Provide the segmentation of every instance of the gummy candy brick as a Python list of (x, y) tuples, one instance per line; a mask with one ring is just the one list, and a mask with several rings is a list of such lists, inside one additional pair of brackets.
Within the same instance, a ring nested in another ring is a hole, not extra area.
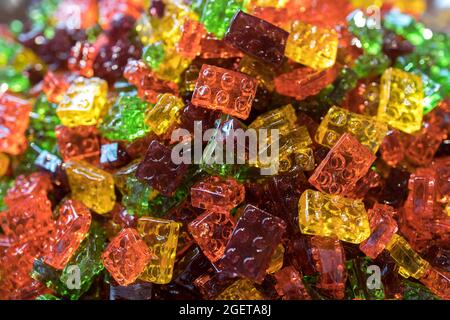
[(168, 81), (163, 80), (158, 78), (156, 74), (151, 71), (149, 67), (142, 61), (133, 60), (129, 60), (127, 65), (124, 71), (124, 77), (132, 84), (137, 87), (138, 91), (138, 96), (144, 100), (150, 103), (156, 103), (158, 95), (162, 93), (170, 93), (178, 96), (178, 87), (175, 83)]
[(108, 113), (104, 118), (100, 128), (104, 136), (109, 139), (118, 140), (132, 141), (138, 138), (145, 136), (149, 130), (148, 126), (144, 122), (144, 113), (150, 106), (147, 102), (142, 100), (134, 94), (121, 94), (117, 99), (113, 106), (109, 109)]
[(430, 266), (425, 273), (419, 280), (422, 283), (435, 294), (442, 298), (446, 300), (450, 299), (450, 276), (448, 272), (440, 271)]
[(352, 135), (345, 133), (332, 148), (324, 160), (319, 165), (309, 179), (309, 183), (321, 191), (330, 194), (345, 195), (353, 188), (357, 181), (365, 175), (376, 158), (367, 148), (359, 143)]
[(329, 110), (317, 130), (315, 137), (316, 142), (327, 147), (333, 147), (342, 135), (347, 132), (353, 135), (358, 141), (360, 143), (368, 148), (375, 154), (382, 142), (387, 132), (387, 125), (370, 117), (353, 113), (339, 107), (333, 106)]
[(214, 66), (204, 64), (201, 69), (193, 95), (191, 100), (194, 105), (210, 109), (221, 111), (225, 113), (245, 120), (249, 116), (252, 103), (256, 93), (257, 84), (256, 80), (240, 73)]
[(13, 155), (17, 155), (23, 152), (26, 148), (26, 141), (25, 132), (29, 123), (29, 118), (32, 107), (28, 101), (8, 93), (4, 93), (0, 95), (0, 152), (4, 152)]
[(99, 78), (88, 78), (79, 77), (72, 82), (65, 95), (59, 104), (56, 112), (63, 125), (70, 127), (82, 125), (96, 125), (104, 114), (107, 107), (107, 95), (108, 87), (107, 82)]
[(207, 178), (197, 183), (191, 187), (191, 200), (192, 206), (220, 213), (227, 213), (243, 201), (245, 197), (245, 188), (240, 184), (231, 178), (221, 179), (220, 177), (208, 176)]
[(263, 300), (263, 296), (261, 294), (254, 286), (250, 280), (244, 279), (240, 279), (235, 281), (232, 285), (227, 288), (218, 296), (217, 296), (215, 300), (233, 300), (237, 301), (242, 300)]
[(188, 169), (187, 165), (183, 163), (177, 165), (172, 162), (171, 156), (172, 150), (168, 147), (155, 140), (152, 140), (147, 150), (144, 158), (140, 163), (137, 169), (136, 176), (139, 179), (147, 182), (151, 186), (162, 194), (169, 196), (173, 194), (182, 181)]
[(234, 217), (230, 217), (229, 213), (221, 212), (207, 211), (189, 223), (188, 227), (190, 233), (207, 258), (212, 262), (214, 262), (221, 258), (225, 251), (225, 247), (229, 239), (235, 225)]
[(177, 50), (180, 55), (186, 58), (193, 59), (201, 53), (201, 42), (202, 38), (206, 35), (206, 31), (201, 23), (191, 19), (185, 21), (182, 27), (182, 35), (180, 40), (177, 45)]
[(287, 41), (285, 53), (286, 56), (294, 61), (317, 70), (324, 69), (331, 67), (335, 64), (337, 54), (338, 42), (338, 35), (334, 29), (328, 29), (305, 23), (298, 21), (293, 21), (291, 27), (289, 37)]
[(255, 207), (249, 204), (245, 208), (236, 225), (229, 241), (225, 249), (224, 256), (217, 263), (220, 270), (242, 276), (254, 281), (259, 282), (263, 280), (271, 258), (276, 248), (280, 242), (286, 228), (286, 224), (283, 220)]
[(176, 50), (176, 48), (164, 46), (163, 44), (158, 42), (159, 43), (152, 44), (147, 47), (146, 48), (143, 54), (143, 59), (151, 68), (154, 73), (159, 77), (164, 80), (169, 81), (176, 83), (180, 82), (181, 75), (191, 62), (191, 59), (181, 56)]
[(7, 172), (8, 171), (10, 162), (9, 157), (2, 153), (0, 153), (0, 178), (4, 176)]
[(67, 74), (61, 73), (54, 73), (50, 71), (45, 75), (43, 82), (42, 90), (45, 94), (49, 102), (55, 103), (59, 103), (65, 94), (70, 85), (70, 80)]
[(357, 244), (370, 237), (370, 228), (368, 218), (362, 201), (350, 199), (335, 195), (329, 195), (318, 191), (306, 190), (302, 195), (299, 201), (299, 224), (301, 233), (328, 237), (336, 236), (341, 240)]
[(171, 94), (164, 94), (160, 95), (156, 104), (151, 108), (149, 108), (145, 114), (145, 123), (149, 126), (150, 130), (158, 135), (161, 135), (167, 132), (170, 127), (179, 121), (179, 112), (183, 109), (184, 105), (183, 101)]
[(272, 274), (278, 272), (283, 266), (285, 250), (284, 246), (281, 244), (279, 244), (276, 249), (271, 258), (271, 260), (268, 267), (266, 271), (267, 274)]
[(201, 41), (201, 50), (200, 57), (204, 59), (216, 59), (222, 58), (222, 59), (242, 57), (245, 55), (241, 51), (236, 49), (228, 44), (224, 41), (216, 38), (211, 34), (207, 34)]
[(90, 209), (100, 214), (105, 214), (113, 209), (116, 198), (114, 190), (114, 182), (111, 174), (85, 162), (79, 161), (68, 161), (65, 165), (67, 175), (73, 199), (80, 201)]
[(274, 68), (260, 60), (255, 59), (247, 55), (246, 55), (240, 60), (239, 65), (237, 70), (242, 73), (254, 78), (257, 80), (259, 85), (271, 92), (274, 90), (274, 81), (275, 73)]
[(16, 202), (6, 211), (1, 213), (0, 218), (0, 224), (5, 234), (17, 241), (28, 241), (37, 237), (46, 235), (54, 229), (54, 223), (52, 219), (51, 203), (45, 195), (31, 195), (24, 199)]
[(100, 149), (99, 134), (95, 126), (87, 126), (67, 127), (60, 125), (55, 128), (55, 131), (60, 153), (64, 161), (75, 160), (83, 160), (95, 165), (99, 163)]
[(317, 285), (323, 292), (335, 299), (343, 299), (345, 294), (345, 285), (347, 277), (345, 267), (345, 252), (342, 245), (338, 239), (331, 237), (325, 237), (315, 236), (311, 238), (311, 249), (312, 257), (315, 263), (315, 268), (319, 273), (319, 281)]
[(56, 220), (55, 227), (56, 231), (51, 241), (50, 249), (44, 260), (49, 265), (57, 269), (63, 269), (77, 250), (84, 239), (87, 235), (91, 222), (91, 215), (88, 208), (78, 201), (69, 199), (63, 202), (60, 206), (58, 219)]
[(234, 17), (224, 39), (226, 41), (243, 52), (268, 64), (278, 66), (283, 62), (285, 48), (289, 33), (261, 19), (243, 12), (239, 11)]
[(78, 41), (72, 48), (70, 52), (70, 56), (68, 60), (68, 69), (74, 72), (79, 74), (84, 77), (89, 78), (94, 75), (94, 70), (93, 68), (94, 62), (99, 50), (99, 47), (86, 41)]
[(227, 30), (235, 13), (241, 9), (243, 2), (238, 0), (206, 0), (201, 13), (200, 18), (200, 22), (202, 22), (208, 32), (212, 33), (220, 39), (223, 37)]
[(173, 268), (175, 260), (179, 231), (181, 224), (173, 221), (163, 219), (159, 219), (151, 217), (142, 217), (138, 219), (137, 228), (139, 233), (151, 252), (151, 257), (144, 272), (140, 275), (140, 279), (151, 282), (161, 284), (169, 283), (172, 279)]
[(275, 288), (277, 292), (282, 298), (284, 300), (312, 300), (302, 281), (302, 278), (298, 271), (292, 266), (288, 266), (275, 273), (274, 276), (276, 280)]
[(423, 259), (414, 251), (406, 240), (402, 237), (400, 235), (394, 234), (391, 240), (386, 247), (394, 261), (395, 261), (399, 268), (398, 272), (405, 278), (412, 277), (416, 279), (420, 279), (425, 273), (429, 267), (429, 263)]
[(150, 262), (152, 255), (149, 249), (136, 230), (132, 228), (125, 228), (112, 240), (106, 249), (102, 254), (102, 258), (104, 266), (117, 282), (121, 285), (127, 285), (133, 283), (144, 270), (148, 263)]
[(271, 110), (266, 112), (258, 116), (248, 127), (256, 130), (263, 129), (278, 129), (281, 136), (286, 135), (296, 126), (297, 118), (295, 110), (291, 104), (289, 104), (273, 110)]
[(314, 160), (313, 151), (309, 146), (313, 143), (305, 126), (297, 126), (291, 130), (288, 134), (281, 136), (279, 144), (280, 144), (279, 151), (279, 172), (286, 172), (292, 169), (294, 165), (296, 165), (306, 171), (310, 171), (314, 169)]
[(245, 4), (245, 8), (247, 11), (245, 12), (254, 12), (252, 11), (259, 7), (268, 8), (266, 7), (273, 8), (284, 8), (285, 6), (289, 1), (290, 0), (248, 0), (243, 4)]
[(392, 236), (397, 232), (398, 228), (397, 224), (393, 217), (396, 212), (391, 206), (376, 203), (373, 208), (368, 211), (368, 214), (370, 222), (371, 233), (370, 237), (361, 243), (359, 247), (361, 251), (371, 258), (374, 259), (382, 252), (391, 239)]
[(423, 100), (424, 96), (422, 80), (419, 76), (393, 68), (389, 68), (384, 73), (381, 79), (380, 88), (380, 102), (377, 116), (379, 120), (387, 123), (393, 127), (410, 134), (417, 131), (421, 128), (423, 116)]
[(12, 187), (8, 189), (7, 193), (4, 199), (5, 203), (10, 207), (14, 207), (17, 203), (21, 203), (31, 196), (46, 196), (53, 188), (52, 182), (49, 175), (45, 173), (41, 172), (34, 172), (27, 176), (22, 175), (17, 177)]

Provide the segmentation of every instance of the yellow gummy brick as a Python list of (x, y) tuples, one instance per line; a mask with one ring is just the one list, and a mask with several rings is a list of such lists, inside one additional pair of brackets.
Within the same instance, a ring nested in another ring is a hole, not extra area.
[(265, 7), (280, 8), (284, 8), (289, 1), (290, 0), (244, 0), (245, 6), (248, 12), (252, 13), (254, 9), (258, 7)]
[(279, 172), (287, 172), (295, 165), (299, 166), (302, 170), (309, 171), (314, 169), (314, 161), (313, 150), (309, 147), (313, 142), (306, 127), (304, 126), (297, 126), (287, 134), (280, 137), (280, 142), (279, 155), (280, 163)]
[(72, 198), (78, 200), (97, 213), (102, 214), (110, 212), (114, 207), (116, 198), (114, 188), (114, 181), (111, 174), (96, 167), (86, 162), (80, 161), (68, 161), (65, 165), (67, 175), (71, 191)]
[(290, 34), (288, 38), (285, 51), (285, 55), (294, 61), (318, 70), (325, 69), (333, 66), (336, 60), (338, 45), (338, 35), (335, 30), (324, 28), (309, 24), (304, 23), (300, 21), (294, 21), (291, 25)]
[(0, 153), (0, 177), (4, 176), (8, 170), (10, 161), (8, 155), (7, 157), (4, 153)]
[(165, 55), (163, 61), (161, 62), (156, 70), (151, 69), (158, 77), (164, 80), (171, 81), (176, 83), (180, 82), (182, 74), (190, 64), (192, 60), (181, 56), (177, 51), (175, 47), (167, 48), (166, 46), (165, 51)]
[(395, 68), (389, 68), (384, 73), (381, 79), (380, 88), (380, 99), (377, 116), (379, 120), (387, 123), (395, 128), (410, 134), (420, 130), (422, 125), (423, 113), (423, 103), (424, 95), (422, 79), (418, 76)]
[(149, 217), (142, 217), (138, 219), (137, 229), (140, 235), (151, 251), (152, 257), (145, 271), (140, 275), (140, 279), (149, 282), (160, 284), (165, 284), (171, 282), (176, 254), (180, 224), (174, 221)]
[(283, 265), (285, 249), (283, 245), (279, 244), (275, 250), (275, 251), (272, 256), (270, 261), (269, 266), (266, 271), (266, 273), (271, 274), (275, 273), (281, 269)]
[(285, 135), (289, 133), (295, 126), (297, 119), (295, 110), (291, 104), (266, 112), (259, 116), (247, 127), (255, 130), (264, 129), (270, 130), (271, 129), (278, 129), (280, 135)]
[(402, 237), (396, 234), (394, 234), (392, 238), (386, 247), (394, 261), (395, 261), (399, 268), (398, 272), (405, 278), (412, 277), (416, 279), (420, 279), (425, 273), (429, 266), (428, 262), (420, 257), (411, 247), (407, 241)]
[(299, 224), (301, 232), (306, 234), (330, 237), (335, 236), (341, 240), (352, 243), (359, 244), (370, 236), (370, 228), (367, 214), (363, 202), (359, 200), (350, 199), (335, 195), (331, 195), (317, 191), (310, 190), (306, 190), (302, 195), (299, 201)]
[(106, 81), (96, 77), (88, 79), (81, 77), (77, 77), (70, 86), (58, 106), (56, 112), (63, 125), (70, 127), (85, 125), (97, 125), (99, 121), (106, 112), (109, 105), (107, 101), (108, 86)]
[(230, 286), (221, 293), (215, 300), (263, 300), (263, 297), (250, 281), (246, 279), (241, 279), (236, 281)]
[(370, 149), (375, 154), (382, 142), (387, 132), (388, 128), (386, 124), (372, 117), (349, 112), (348, 110), (333, 106), (328, 112), (318, 127), (315, 137), (316, 142), (329, 148), (333, 147), (342, 135), (347, 132), (351, 134), (363, 145)]
[(163, 94), (158, 97), (158, 100), (154, 107), (147, 110), (145, 117), (145, 122), (150, 128), (154, 132), (158, 135), (162, 135), (168, 130), (170, 126), (177, 122), (179, 119), (179, 112), (183, 109), (184, 105), (183, 101), (179, 98), (171, 94)]

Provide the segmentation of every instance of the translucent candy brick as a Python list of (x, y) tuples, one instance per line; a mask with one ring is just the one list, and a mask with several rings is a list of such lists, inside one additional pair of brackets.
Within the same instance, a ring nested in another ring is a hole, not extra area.
[(285, 55), (289, 58), (297, 62), (317, 70), (328, 68), (334, 65), (337, 56), (338, 40), (338, 35), (335, 30), (324, 28), (298, 21), (294, 21), (291, 26), (288, 40), (286, 46)]
[(393, 127), (398, 129), (407, 133), (413, 133), (421, 129), (423, 114), (423, 100), (424, 96), (422, 80), (419, 76), (393, 68), (389, 68), (384, 73), (381, 79), (380, 88), (380, 102), (377, 117), (380, 121), (384, 121)]
[(102, 258), (104, 266), (117, 282), (122, 285), (127, 285), (133, 283), (144, 270), (148, 263), (150, 262), (152, 255), (146, 244), (140, 237), (137, 231), (131, 228), (125, 228), (113, 239), (102, 254)]
[(188, 227), (190, 233), (205, 255), (211, 262), (214, 262), (221, 258), (225, 251), (225, 247), (230, 237), (235, 225), (234, 217), (230, 217), (229, 213), (222, 212), (220, 213), (212, 211), (207, 211), (189, 223)]
[(100, 136), (95, 126), (87, 126), (67, 127), (60, 125), (55, 128), (55, 131), (60, 153), (64, 161), (75, 160), (83, 160), (92, 164), (98, 164), (100, 155)]
[(177, 52), (182, 56), (191, 59), (193, 59), (201, 53), (201, 42), (202, 38), (206, 35), (206, 31), (201, 23), (194, 20), (186, 20), (182, 27), (182, 35), (180, 40), (177, 46)]
[(331, 195), (311, 190), (306, 190), (302, 195), (299, 201), (299, 225), (302, 233), (327, 237), (335, 236), (344, 241), (357, 244), (370, 237), (370, 229), (368, 217), (362, 201), (350, 199), (335, 195)]
[(240, 184), (231, 178), (222, 179), (219, 177), (210, 176), (205, 179), (197, 183), (191, 187), (191, 200), (192, 206), (215, 212), (223, 213), (227, 213), (229, 212), (243, 201), (245, 197), (245, 191), (244, 186)]
[(442, 298), (446, 300), (450, 299), (450, 276), (448, 272), (442, 271), (439, 270), (430, 266), (425, 273), (419, 280), (422, 283), (435, 294)]
[(310, 184), (322, 192), (344, 196), (353, 188), (357, 181), (365, 175), (376, 158), (369, 149), (359, 143), (352, 135), (345, 133), (333, 147), (325, 158), (315, 170), (313, 174), (309, 179)]
[(50, 71), (44, 77), (42, 90), (46, 95), (49, 101), (53, 103), (59, 103), (63, 97), (70, 85), (70, 80), (67, 75), (60, 73), (54, 73)]
[(200, 22), (204, 24), (205, 27), (208, 32), (212, 33), (220, 39), (224, 36), (229, 26), (234, 15), (241, 9), (242, 5), (242, 1), (232, 0), (206, 0), (200, 15)]
[(75, 79), (60, 102), (57, 109), (57, 114), (64, 126), (72, 127), (82, 125), (96, 125), (105, 113), (107, 106), (107, 96), (108, 87), (107, 82), (99, 78), (92, 78), (88, 79), (80, 77)]
[(236, 225), (229, 241), (226, 247), (224, 255), (217, 263), (221, 270), (242, 276), (260, 283), (264, 277), (272, 256), (281, 239), (286, 228), (285, 222), (279, 218), (272, 215), (252, 205), (247, 205), (243, 211)]
[(251, 281), (245, 279), (241, 279), (236, 281), (230, 286), (223, 291), (220, 295), (216, 297), (216, 300), (233, 300), (237, 301), (242, 300), (263, 300), (263, 296), (261, 294), (254, 286)]
[(150, 217), (142, 217), (138, 219), (137, 228), (139, 233), (151, 252), (151, 257), (144, 272), (140, 275), (140, 279), (150, 282), (161, 284), (169, 283), (172, 280), (173, 268), (175, 261), (178, 238), (180, 226), (178, 222)]
[(151, 131), (159, 135), (166, 133), (171, 126), (179, 122), (179, 112), (183, 109), (184, 105), (183, 101), (173, 95), (169, 94), (162, 94), (158, 99), (156, 103), (153, 107), (148, 109), (145, 114), (145, 123), (147, 124)]
[(0, 153), (0, 177), (4, 176), (8, 170), (10, 162), (9, 157), (4, 154), (5, 153)]
[(79, 161), (70, 161), (65, 163), (65, 167), (72, 195), (73, 199), (80, 201), (90, 209), (100, 214), (105, 214), (112, 210), (114, 206), (116, 198), (114, 190), (114, 182), (111, 174), (85, 162)]
[(276, 281), (275, 289), (276, 289), (278, 294), (282, 297), (283, 300), (312, 300), (302, 281), (302, 277), (296, 269), (292, 266), (289, 266), (282, 269), (274, 274)]
[(333, 106), (329, 110), (325, 117), (320, 124), (315, 136), (315, 140), (320, 144), (331, 148), (345, 132), (352, 134), (360, 143), (370, 149), (375, 154), (382, 142), (387, 132), (387, 125), (370, 117), (353, 113), (339, 107)]
[(191, 100), (194, 105), (209, 109), (218, 110), (233, 116), (243, 119), (247, 119), (249, 115), (252, 103), (256, 93), (257, 84), (256, 80), (240, 73), (214, 66), (204, 64), (201, 68), (199, 77)]

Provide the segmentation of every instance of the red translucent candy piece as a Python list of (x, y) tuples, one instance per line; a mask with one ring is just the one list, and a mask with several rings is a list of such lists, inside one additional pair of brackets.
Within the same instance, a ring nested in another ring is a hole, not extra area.
[(200, 57), (204, 59), (215, 59), (220, 58), (224, 59), (233, 58), (243, 57), (243, 53), (236, 49), (231, 46), (224, 41), (216, 38), (211, 34), (208, 34), (202, 38), (201, 43), (201, 52)]
[(275, 288), (277, 292), (282, 298), (284, 300), (312, 300), (302, 281), (302, 277), (296, 269), (292, 266), (287, 266), (289, 267), (285, 267), (274, 274), (276, 281)]
[(87, 126), (67, 127), (59, 124), (55, 129), (58, 144), (61, 156), (64, 161), (75, 160), (83, 160), (95, 165), (99, 163), (100, 153), (100, 137), (96, 127), (94, 126)]
[(70, 78), (66, 75), (62, 73), (54, 73), (49, 71), (44, 78), (42, 87), (42, 91), (46, 94), (48, 101), (55, 103), (59, 103), (63, 97), (70, 85)]
[(448, 272), (438, 270), (432, 267), (431, 266), (419, 280), (429, 289), (435, 294), (443, 299), (448, 300), (450, 299), (450, 273)]
[(180, 40), (177, 45), (177, 50), (180, 55), (187, 58), (193, 59), (201, 53), (201, 40), (205, 37), (207, 33), (205, 29), (202, 24), (194, 20), (188, 20), (185, 21), (182, 27), (182, 35)]
[(4, 199), (5, 202), (10, 208), (21, 202), (26, 200), (29, 196), (47, 196), (48, 192), (52, 191), (53, 187), (50, 175), (46, 173), (40, 172), (35, 172), (27, 176), (22, 175), (17, 177), (15, 181), (13, 186), (8, 190), (7, 194)]

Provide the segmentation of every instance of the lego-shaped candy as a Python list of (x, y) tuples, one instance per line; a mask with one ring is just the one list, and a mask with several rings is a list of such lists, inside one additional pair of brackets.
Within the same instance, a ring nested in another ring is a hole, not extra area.
[(371, 233), (370, 237), (361, 243), (359, 247), (361, 251), (371, 258), (374, 259), (381, 253), (390, 241), (392, 236), (397, 232), (398, 228), (397, 224), (393, 217), (395, 213), (395, 209), (390, 206), (376, 203), (373, 208), (368, 211), (368, 214), (370, 223)]
[(216, 212), (227, 213), (243, 201), (245, 197), (245, 187), (232, 178), (221, 179), (220, 177), (210, 176), (205, 179), (197, 183), (191, 187), (191, 200), (192, 206)]
[(176, 48), (165, 45), (161, 42), (157, 42), (149, 45), (144, 49), (143, 56), (144, 61), (152, 70), (158, 77), (164, 80), (173, 82), (177, 83), (181, 80), (181, 75), (191, 62), (191, 59), (185, 57), (181, 55), (177, 52)]
[(99, 49), (98, 45), (95, 45), (85, 41), (79, 41), (72, 47), (68, 61), (68, 69), (79, 74), (84, 77), (89, 78), (94, 75), (94, 71), (93, 67), (95, 59), (98, 53)]
[(100, 138), (96, 126), (86, 126), (68, 127), (60, 125), (55, 128), (55, 130), (60, 153), (64, 161), (75, 160), (83, 160), (95, 165), (99, 163), (100, 149)]
[(273, 67), (265, 63), (260, 60), (253, 58), (247, 55), (246, 55), (240, 60), (239, 64), (238, 71), (242, 73), (246, 74), (256, 79), (259, 85), (265, 88), (271, 92), (274, 90), (274, 84), (273, 80), (275, 76), (275, 72)]
[(102, 254), (102, 258), (104, 266), (117, 282), (121, 285), (127, 285), (133, 283), (144, 270), (151, 258), (151, 253), (145, 242), (141, 239), (137, 231), (132, 228), (125, 228), (113, 239)]
[(283, 220), (268, 213), (252, 205), (247, 205), (244, 209), (236, 225), (229, 241), (225, 249), (224, 256), (217, 263), (220, 269), (230, 273), (242, 276), (257, 282), (262, 281), (265, 275), (273, 254), (280, 242), (286, 228), (286, 224)]
[(201, 23), (191, 19), (185, 21), (182, 27), (182, 35), (180, 40), (177, 45), (177, 50), (180, 55), (186, 58), (193, 59), (201, 53), (201, 42), (202, 38), (206, 35), (206, 31)]
[(204, 64), (201, 69), (193, 95), (191, 100), (194, 105), (209, 109), (218, 110), (230, 115), (235, 116), (244, 120), (248, 118), (253, 100), (256, 94), (257, 82), (256, 80), (245, 75), (237, 72), (209, 65)]
[(113, 106), (109, 110), (107, 115), (103, 119), (100, 129), (106, 138), (113, 140), (120, 140), (131, 141), (144, 136), (150, 131), (144, 120), (144, 116), (145, 112), (150, 106), (147, 102), (142, 100), (134, 94), (122, 94), (117, 99)]
[(137, 224), (137, 229), (143, 240), (151, 251), (151, 257), (144, 272), (140, 275), (140, 279), (150, 282), (161, 284), (169, 283), (172, 279), (173, 270), (176, 254), (180, 223), (174, 221), (149, 217), (140, 217)]
[(282, 298), (284, 300), (312, 300), (302, 281), (302, 278), (298, 271), (292, 266), (288, 266), (275, 273), (274, 276), (276, 280), (275, 288), (277, 292)]
[(418, 76), (395, 68), (389, 68), (384, 73), (381, 79), (380, 88), (380, 100), (377, 117), (381, 121), (385, 122), (395, 128), (410, 134), (420, 130), (422, 124), (423, 114), (423, 100), (424, 96), (422, 79)]
[(145, 123), (150, 129), (150, 130), (158, 135), (162, 135), (167, 132), (170, 127), (179, 121), (179, 112), (183, 109), (184, 105), (183, 101), (179, 98), (171, 94), (163, 94), (159, 96), (158, 100), (154, 106), (150, 108), (148, 108), (145, 114)]
[(152, 187), (160, 192), (161, 194), (169, 196), (173, 194), (177, 188), (181, 184), (189, 166), (183, 163), (179, 164), (174, 164), (171, 157), (172, 149), (162, 144), (156, 140), (152, 140), (143, 159), (138, 166), (136, 173), (137, 178), (146, 182)]
[(49, 251), (45, 258), (45, 263), (57, 269), (63, 269), (77, 250), (81, 243), (87, 235), (91, 222), (91, 214), (88, 208), (78, 201), (69, 199), (65, 201), (60, 205), (58, 217), (55, 224), (55, 234), (52, 238)]
[(23, 152), (26, 148), (26, 140), (25, 133), (29, 123), (30, 114), (32, 107), (28, 101), (8, 93), (4, 93), (0, 95), (0, 152), (4, 152), (13, 155), (17, 155)]
[(45, 94), (50, 102), (55, 103), (59, 103), (63, 97), (70, 85), (70, 80), (68, 76), (62, 73), (54, 73), (50, 71), (45, 75), (43, 82), (42, 89)]
[(374, 119), (371, 117), (350, 112), (344, 109), (334, 106), (328, 110), (328, 112), (317, 130), (315, 137), (316, 142), (327, 147), (333, 147), (342, 135), (347, 132), (353, 135), (361, 144), (365, 146), (375, 154), (382, 142), (387, 130), (387, 125)]
[(256, 130), (263, 129), (268, 129), (266, 130), (274, 129), (278, 129), (281, 136), (286, 135), (293, 129), (296, 125), (297, 118), (295, 109), (290, 103), (288, 105), (266, 112), (258, 116), (248, 127)]
[(202, 38), (201, 43), (201, 50), (200, 57), (204, 59), (217, 59), (222, 58), (222, 59), (242, 57), (245, 55), (241, 51), (236, 49), (223, 40), (218, 39), (211, 34), (207, 34), (206, 36)]
[(7, 194), (4, 198), (5, 203), (11, 208), (17, 204), (24, 201), (31, 196), (47, 196), (49, 192), (53, 190), (52, 182), (49, 175), (45, 173), (41, 172), (34, 172), (27, 176), (21, 175), (16, 178), (13, 185), (7, 190)]
[(343, 299), (345, 294), (345, 287), (347, 276), (345, 268), (345, 254), (343, 246), (338, 239), (331, 237), (315, 236), (311, 238), (311, 246), (312, 258), (315, 263), (315, 268), (319, 273), (319, 280), (317, 285), (326, 295), (330, 296), (334, 299)]
[(412, 277), (416, 279), (420, 279), (425, 273), (429, 267), (429, 263), (425, 260), (420, 257), (411, 247), (407, 241), (400, 235), (394, 234), (390, 241), (386, 247), (394, 261), (395, 261), (399, 268), (398, 272), (405, 278)]
[(338, 45), (338, 33), (333, 29), (329, 29), (306, 23), (299, 21), (293, 21), (291, 27), (289, 37), (287, 41), (285, 53), (286, 56), (294, 61), (317, 70), (325, 69), (333, 66), (336, 60)]
[(269, 266), (266, 270), (267, 274), (273, 274), (277, 272), (283, 267), (285, 250), (284, 246), (281, 244), (279, 244), (276, 249), (272, 256), (270, 261)]
[(232, 300), (236, 301), (243, 300), (263, 300), (263, 296), (261, 294), (254, 286), (251, 281), (245, 279), (241, 279), (236, 281), (230, 286), (223, 291), (220, 295), (216, 297), (216, 300)]
[(365, 175), (376, 158), (369, 149), (359, 143), (351, 134), (345, 133), (333, 147), (325, 158), (315, 170), (313, 175), (309, 179), (310, 184), (319, 190), (326, 193), (340, 195), (344, 196), (353, 188), (357, 181)]
[(63, 125), (70, 127), (82, 125), (96, 125), (105, 113), (107, 106), (107, 95), (108, 87), (107, 82), (99, 78), (92, 78), (88, 79), (81, 77), (77, 77), (70, 86), (59, 104), (56, 112)]
[(442, 298), (446, 300), (450, 299), (450, 274), (447, 272), (439, 270), (430, 266), (425, 273), (419, 280), (422, 283), (435, 294)]
[(279, 171), (283, 172), (287, 172), (296, 166), (306, 171), (310, 171), (314, 169), (314, 158), (313, 151), (311, 147), (312, 143), (312, 139), (310, 138), (308, 130), (305, 126), (297, 126), (288, 133), (284, 135), (281, 135), (279, 143)]
[(302, 195), (299, 201), (299, 224), (301, 232), (305, 234), (317, 235), (326, 237), (335, 236), (344, 241), (357, 244), (370, 237), (370, 229), (368, 217), (362, 201), (345, 198), (337, 195), (331, 195), (311, 190), (306, 190)]
[(208, 32), (212, 33), (220, 39), (222, 39), (226, 32), (229, 26), (234, 15), (241, 9), (243, 2), (236, 0), (207, 0), (204, 4), (201, 12), (199, 21), (203, 24)]
[(278, 66), (282, 63), (284, 56), (284, 52), (289, 33), (282, 29), (277, 27), (266, 21), (243, 12), (239, 11), (234, 17), (224, 39), (226, 41), (238, 49), (247, 54), (268, 64)]
[(65, 167), (72, 195), (73, 199), (78, 200), (90, 209), (100, 214), (105, 214), (113, 209), (116, 198), (114, 188), (114, 181), (111, 174), (85, 162), (79, 161), (70, 161), (65, 163)]
[(221, 212), (207, 211), (189, 223), (188, 227), (190, 233), (205, 255), (211, 262), (214, 262), (221, 258), (225, 251), (225, 247), (230, 237), (235, 225), (234, 217), (230, 217), (229, 213)]

